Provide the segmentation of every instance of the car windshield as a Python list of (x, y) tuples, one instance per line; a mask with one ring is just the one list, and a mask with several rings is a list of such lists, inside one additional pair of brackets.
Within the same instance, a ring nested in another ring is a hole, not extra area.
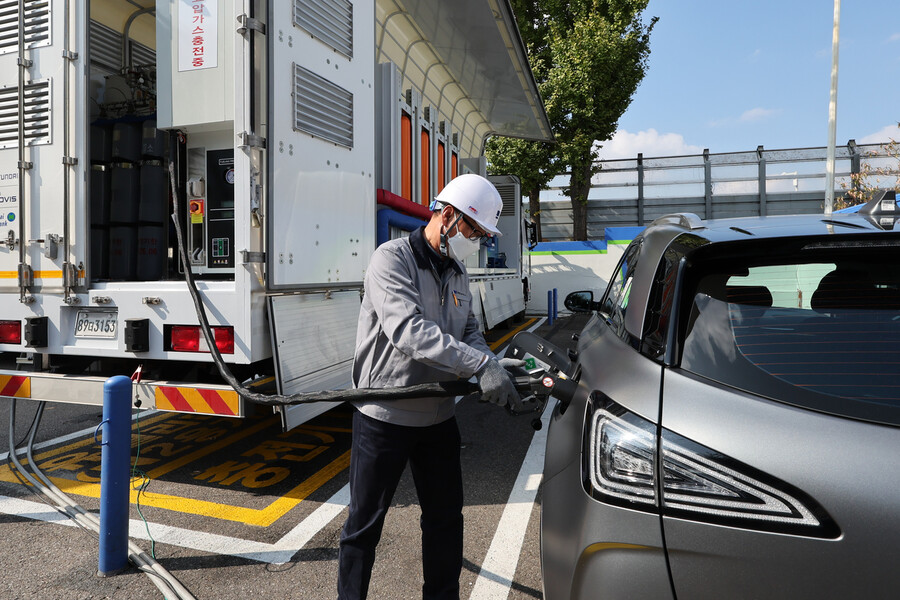
[(897, 259), (861, 260), (858, 253), (841, 253), (828, 262), (817, 255), (810, 260), (766, 265), (755, 257), (750, 265), (717, 260), (718, 268), (704, 268), (689, 289), (690, 306), (682, 346), (681, 368), (727, 385), (789, 403), (841, 415), (881, 422), (900, 424), (900, 280)]

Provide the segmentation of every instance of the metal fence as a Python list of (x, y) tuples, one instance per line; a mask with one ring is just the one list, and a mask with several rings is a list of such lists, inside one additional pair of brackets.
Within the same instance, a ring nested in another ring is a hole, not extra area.
[[(640, 153), (635, 159), (604, 160), (600, 162), (600, 173), (594, 176), (588, 200), (588, 239), (603, 239), (606, 227), (646, 225), (659, 216), (675, 212), (692, 212), (705, 219), (822, 212), (824, 206), (826, 159), (826, 147), (779, 150), (767, 150), (760, 146), (755, 151), (713, 154), (705, 150), (702, 154), (645, 159)], [(870, 178), (869, 185), (894, 188), (898, 179), (898, 160), (881, 144), (857, 145), (852, 139), (847, 145), (836, 148), (835, 181), (835, 199), (840, 198), (851, 185), (851, 173), (882, 171), (884, 175)], [(560, 241), (572, 239), (572, 202), (561, 192), (568, 183), (567, 174), (556, 178), (541, 196), (541, 220), (542, 236), (545, 241)]]

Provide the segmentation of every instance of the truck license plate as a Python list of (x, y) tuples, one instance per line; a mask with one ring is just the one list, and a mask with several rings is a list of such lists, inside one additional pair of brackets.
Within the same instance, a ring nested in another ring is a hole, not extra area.
[(94, 311), (83, 310), (78, 311), (75, 326), (75, 337), (88, 338), (116, 338), (117, 334), (117, 311)]

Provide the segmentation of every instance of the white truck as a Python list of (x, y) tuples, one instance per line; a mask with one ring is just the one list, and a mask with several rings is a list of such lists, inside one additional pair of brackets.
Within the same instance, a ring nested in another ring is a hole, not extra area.
[[(184, 228), (186, 251), (221, 354), (240, 381), (272, 381), (280, 394), (348, 387), (363, 277), (370, 254), (379, 243), (417, 226), (431, 198), (453, 177), (464, 172), (485, 173), (484, 142), (490, 134), (549, 140), (552, 134), (507, 0), (10, 0), (0, 7), (0, 396), (100, 405), (107, 377), (135, 373), (134, 400), (156, 409), (242, 417), (252, 410), (220, 376), (212, 362), (178, 257), (172, 210)], [(494, 180), (504, 198), (501, 240), (468, 260), (478, 317), (487, 328), (524, 311), (521, 202), (516, 181), (502, 176)], [(330, 406), (315, 403), (281, 410), (285, 428), (296, 426)]]

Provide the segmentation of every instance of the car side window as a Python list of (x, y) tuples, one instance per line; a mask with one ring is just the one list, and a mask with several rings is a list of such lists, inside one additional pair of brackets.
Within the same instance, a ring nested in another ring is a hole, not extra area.
[(608, 321), (618, 336), (627, 341), (628, 334), (625, 329), (625, 316), (628, 306), (631, 287), (641, 245), (641, 240), (635, 240), (627, 249), (612, 278), (602, 305), (602, 312), (606, 314)]

